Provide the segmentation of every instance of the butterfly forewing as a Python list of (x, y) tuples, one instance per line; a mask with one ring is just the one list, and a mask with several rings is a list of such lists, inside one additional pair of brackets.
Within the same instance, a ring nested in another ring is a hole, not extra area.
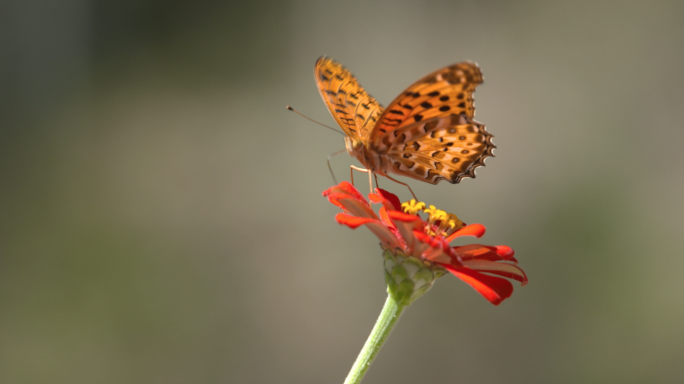
[(320, 93), (331, 114), (349, 137), (359, 139), (367, 146), (370, 133), (384, 110), (382, 106), (362, 88), (355, 77), (348, 70), (338, 63), (326, 57), (320, 57), (316, 63), (314, 71), (315, 79)]
[(376, 127), (371, 133), (370, 142), (375, 144), (378, 150), (387, 150), (380, 137), (391, 131), (401, 127), (436, 117), (464, 114), (470, 117), (474, 117), (475, 111), (473, 97), (473, 93), (477, 85), (483, 82), (482, 74), (477, 64), (469, 62), (462, 62), (438, 70), (422, 78), (410, 86), (391, 103), (380, 118)]

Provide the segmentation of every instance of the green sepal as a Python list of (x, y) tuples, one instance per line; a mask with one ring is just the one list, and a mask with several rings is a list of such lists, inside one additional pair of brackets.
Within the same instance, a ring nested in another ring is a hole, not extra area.
[(426, 262), (415, 257), (408, 256), (397, 250), (394, 252), (388, 249), (384, 249), (383, 253), (385, 272), (385, 278), (388, 292), (396, 301), (402, 305), (408, 305), (427, 292), (432, 286), (435, 280), (445, 274), (444, 268), (434, 263)]

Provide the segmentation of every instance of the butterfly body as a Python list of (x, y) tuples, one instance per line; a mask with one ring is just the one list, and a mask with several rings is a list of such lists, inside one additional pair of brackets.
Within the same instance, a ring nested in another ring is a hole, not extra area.
[(465, 177), (475, 177), (475, 168), (484, 164), (484, 159), (492, 155), (495, 145), (491, 142), (492, 136), (483, 125), (474, 120), (474, 104), (472, 96), (476, 86), (483, 81), (478, 65), (468, 62), (459, 63), (433, 72), (407, 88), (385, 109), (362, 88), (354, 76), (338, 63), (323, 56), (317, 61), (314, 71), (317, 84), (322, 97), (332, 115), (346, 134), (345, 143), (347, 151), (373, 173), (388, 177), (389, 172), (434, 184), (443, 179), (455, 184)]
[(345, 138), (345, 147), (350, 156), (357, 158), (366, 168), (382, 176), (388, 176), (384, 171), (384, 164), (388, 163), (389, 160), (387, 156), (378, 152), (371, 148), (367, 147), (360, 140), (356, 140), (347, 136)]

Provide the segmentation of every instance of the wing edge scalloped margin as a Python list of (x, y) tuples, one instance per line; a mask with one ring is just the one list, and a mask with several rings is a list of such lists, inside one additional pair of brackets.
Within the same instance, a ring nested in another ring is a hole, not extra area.
[(470, 166), (466, 172), (462, 173), (453, 181), (449, 179), (441, 178), (453, 184), (458, 184), (463, 178), (469, 178), (476, 179), (476, 168), (486, 166), (485, 162), (486, 158), (495, 157), (493, 151), (497, 148), (491, 139), (495, 136), (486, 130), (486, 126), (484, 124), (477, 122), (473, 120), (473, 122), (478, 124), (482, 127), (483, 133), (485, 136), (486, 143), (488, 146), (487, 150)]

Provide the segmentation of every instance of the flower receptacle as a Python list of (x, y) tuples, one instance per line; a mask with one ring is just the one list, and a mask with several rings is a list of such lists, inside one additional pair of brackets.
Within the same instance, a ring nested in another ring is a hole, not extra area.
[(409, 256), (397, 250), (393, 251), (385, 248), (383, 252), (385, 274), (385, 278), (388, 293), (401, 305), (408, 305), (420, 297), (432, 288), (435, 280), (445, 274), (446, 270), (440, 265)]

